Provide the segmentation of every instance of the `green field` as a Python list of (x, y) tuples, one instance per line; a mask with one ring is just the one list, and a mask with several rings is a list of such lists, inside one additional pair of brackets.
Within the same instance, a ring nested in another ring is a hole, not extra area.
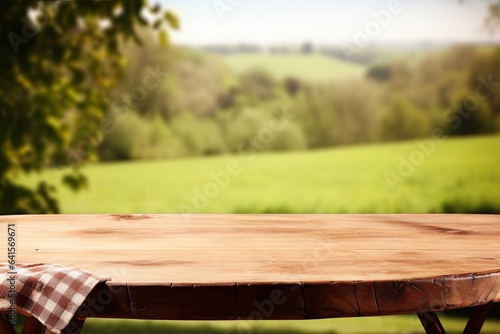
[[(89, 179), (89, 189), (75, 194), (64, 188), (59, 189), (63, 213), (70, 213), (405, 213), (434, 213), (441, 212), (500, 213), (500, 135), (480, 137), (467, 137), (436, 143), (432, 153), (424, 154), (415, 142), (392, 143), (298, 152), (276, 153), (261, 153), (254, 155), (225, 156), (159, 161), (142, 161), (89, 165), (83, 169)], [(62, 170), (50, 170), (42, 174), (43, 178), (55, 182), (61, 179)], [(398, 172), (402, 164), (401, 159), (420, 163), (411, 166), (414, 170)], [(386, 178), (388, 174), (402, 177), (391, 187)], [(233, 176), (226, 172), (228, 163)], [(218, 184), (214, 179), (217, 174), (221, 179)], [(27, 182), (32, 182), (36, 178), (32, 177)]]
[(340, 78), (361, 76), (365, 71), (365, 67), (361, 65), (347, 62), (338, 59), (316, 54), (305, 55), (303, 54), (235, 54), (222, 57), (223, 61), (238, 74), (246, 72), (255, 68), (262, 68), (268, 71), (278, 79), (282, 79), (288, 77), (296, 77), (302, 80), (313, 81), (326, 81)]

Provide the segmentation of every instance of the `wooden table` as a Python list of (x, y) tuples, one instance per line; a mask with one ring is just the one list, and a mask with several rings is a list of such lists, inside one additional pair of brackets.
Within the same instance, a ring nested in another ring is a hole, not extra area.
[[(44, 216), (0, 216), (0, 224), (16, 223), (18, 238), (17, 263), (52, 263), (80, 268), (113, 280), (97, 286), (74, 320), (79, 329), (85, 317), (107, 317), (141, 319), (215, 320), (220, 319), (306, 319), (403, 314), (418, 314), (427, 333), (445, 333), (434, 312), (454, 309), (475, 307), (464, 333), (479, 333), (491, 303), (500, 302), (500, 216), (490, 215), (48, 215)], [(29, 318), (25, 329), (26, 333), (41, 326)]]

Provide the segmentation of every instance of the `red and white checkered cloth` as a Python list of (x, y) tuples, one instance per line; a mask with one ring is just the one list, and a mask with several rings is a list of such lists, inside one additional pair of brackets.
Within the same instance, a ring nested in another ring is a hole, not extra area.
[(42, 264), (16, 265), (15, 275), (8, 273), (10, 272), (8, 264), (2, 263), (0, 267), (0, 310), (8, 310), (11, 302), (9, 295), (11, 278), (15, 277), (15, 287), (16, 293), (15, 304), (18, 312), (26, 313), (35, 317), (51, 331), (58, 334), (69, 324), (75, 313), (85, 300), (88, 295), (97, 284), (107, 280), (78, 269)]

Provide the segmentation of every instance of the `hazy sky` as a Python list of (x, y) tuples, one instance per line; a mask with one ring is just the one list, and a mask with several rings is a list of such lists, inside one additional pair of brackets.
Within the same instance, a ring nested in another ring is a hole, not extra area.
[[(243, 42), (264, 44), (289, 43), (300, 43), (306, 40), (321, 44), (345, 42), (353, 43), (356, 28), (364, 30), (367, 23), (374, 20), (370, 13), (387, 10), (389, 1), (371, 0), (329, 0), (155, 0), (175, 12), (181, 19), (182, 31), (172, 34), (172, 38), (175, 43), (196, 45), (218, 43), (234, 43)], [(400, 42), (482, 41), (500, 41), (499, 34), (491, 36), (484, 27), (483, 22), (487, 14), (487, 0), (471, 0), (460, 3), (456, 0), (396, 0), (402, 8), (399, 14), (391, 15), (390, 23), (381, 29), (379, 34), (371, 38), (371, 43)], [(221, 16), (216, 8), (216, 4), (232, 4), (232, 11), (227, 11)]]

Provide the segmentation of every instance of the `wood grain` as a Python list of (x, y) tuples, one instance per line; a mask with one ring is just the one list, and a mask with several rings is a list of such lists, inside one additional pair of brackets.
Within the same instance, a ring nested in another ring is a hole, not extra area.
[(16, 223), (18, 243), (17, 258), (18, 263), (53, 263), (81, 268), (112, 280), (107, 285), (112, 287), (112, 301), (91, 316), (160, 319), (268, 319), (315, 318), (432, 312), (500, 302), (500, 216), (490, 215), (77, 215), (31, 216), (0, 216), (0, 224)]

